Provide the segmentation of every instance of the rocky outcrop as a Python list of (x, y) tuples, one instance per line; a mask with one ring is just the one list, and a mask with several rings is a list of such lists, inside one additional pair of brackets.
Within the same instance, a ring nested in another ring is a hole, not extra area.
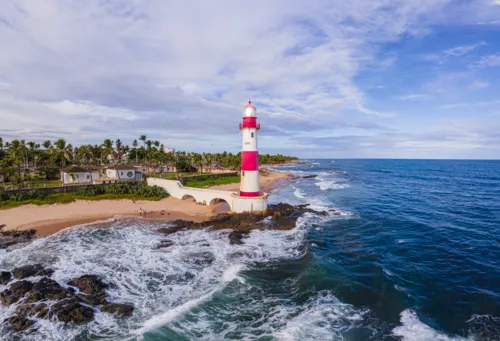
[(94, 311), (92, 308), (82, 305), (77, 299), (73, 298), (69, 298), (59, 302), (52, 306), (50, 311), (49, 316), (56, 317), (59, 321), (67, 323), (72, 322), (70, 323), (80, 324), (89, 322), (94, 319)]
[(313, 174), (309, 175), (301, 176), (295, 176), (291, 178), (292, 180), (299, 179), (306, 179), (315, 178), (319, 175)]
[(31, 242), (35, 238), (36, 230), (25, 230), (21, 231), (15, 230), (3, 231), (3, 229), (0, 233), (0, 249), (5, 249), (11, 246), (18, 244), (23, 244)]
[(106, 300), (104, 295), (102, 294), (95, 295), (77, 294), (75, 297), (81, 302), (88, 305), (93, 306), (97, 306), (109, 303)]
[(294, 228), (299, 217), (306, 213), (311, 213), (324, 216), (331, 214), (339, 214), (335, 211), (316, 211), (308, 207), (308, 205), (302, 205), (294, 206), (282, 203), (275, 205), (270, 205), (265, 212), (251, 213), (223, 214), (216, 215), (209, 220), (199, 223), (189, 222), (181, 220), (177, 220), (172, 222), (170, 227), (160, 229), (158, 232), (168, 235), (184, 229), (191, 229), (210, 228), (214, 230), (229, 229), (233, 230), (228, 237), (231, 244), (236, 245), (244, 244), (243, 238), (252, 230), (258, 229), (261, 230), (269, 229), (278, 230), (288, 230)]
[(23, 298), (25, 294), (31, 290), (33, 286), (32, 282), (22, 280), (11, 284), (9, 288), (0, 293), (0, 300), (4, 306), (8, 306), (18, 301)]
[(3, 323), (7, 325), (8, 329), (12, 331), (17, 332), (25, 331), (31, 328), (35, 323), (33, 320), (25, 318), (18, 316), (13, 316), (8, 318), (3, 322)]
[(27, 265), (16, 268), (11, 271), (16, 279), (23, 279), (28, 277), (37, 276), (48, 276), (52, 275), (53, 271), (52, 269), (45, 269), (42, 265), (38, 264), (33, 264), (35, 265)]
[(236, 230), (230, 233), (228, 237), (231, 245), (241, 245), (245, 243), (241, 240), (248, 235), (248, 234), (249, 233)]
[(76, 287), (82, 292), (89, 295), (98, 294), (102, 293), (102, 292), (109, 287), (108, 284), (104, 283), (98, 276), (94, 275), (85, 275), (78, 278), (68, 282), (68, 285)]
[(110, 313), (119, 316), (129, 316), (133, 313), (134, 309), (133, 305), (123, 304), (114, 303), (111, 303), (104, 305), (99, 309), (103, 312)]
[[(35, 324), (33, 318), (46, 319), (54, 319), (66, 323), (81, 324), (91, 322), (94, 317), (97, 308), (104, 312), (119, 316), (130, 316), (135, 308), (130, 304), (110, 303), (106, 300), (105, 290), (110, 286), (95, 275), (84, 275), (67, 283), (81, 291), (75, 294), (76, 290), (71, 287), (65, 288), (51, 278), (43, 277), (36, 283), (26, 280), (20, 280), (11, 284), (7, 289), (0, 293), (0, 302), (7, 307), (17, 302), (18, 306), (14, 310), (15, 315), (5, 320), (3, 324), (8, 330), (15, 332), (27, 331)], [(17, 273), (28, 277), (46, 270), (37, 264), (14, 269), (12, 273)], [(9, 276), (5, 275), (6, 280), (9, 280)]]
[(24, 318), (31, 317), (43, 318), (47, 318), (49, 310), (47, 304), (43, 303), (38, 303), (34, 304), (26, 304), (18, 306), (15, 311), (17, 315)]
[(8, 271), (1, 271), (0, 274), (0, 285), (7, 285), (12, 279), (12, 273)]
[(49, 300), (61, 300), (65, 298), (69, 295), (67, 291), (55, 281), (51, 279), (47, 278), (43, 278), (38, 282), (34, 284), (32, 289), (28, 294), (27, 298), (27, 302), (33, 303), (34, 302)]

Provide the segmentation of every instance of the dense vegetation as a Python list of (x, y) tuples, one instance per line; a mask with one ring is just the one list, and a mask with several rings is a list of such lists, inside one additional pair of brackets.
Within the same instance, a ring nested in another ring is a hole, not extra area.
[(126, 183), (119, 183), (108, 185), (100, 185), (85, 187), (81, 188), (76, 191), (76, 196), (97, 196), (105, 194), (121, 195), (122, 194), (135, 195), (139, 198), (144, 198), (155, 197), (162, 198), (168, 196), (164, 189), (158, 186), (149, 186), (143, 182), (139, 183), (135, 182), (130, 182)]
[(17, 193), (12, 193), (0, 192), (0, 209), (11, 208), (27, 204), (36, 204), (36, 205), (72, 202), (77, 199), (84, 200), (128, 199), (141, 200), (159, 200), (169, 196), (162, 187), (154, 186), (149, 186), (145, 183), (120, 183), (108, 185), (98, 185), (79, 189), (75, 192), (48, 194), (42, 191), (29, 191)]
[[(110, 162), (109, 158), (135, 164), (143, 164), (155, 166), (166, 165), (175, 165), (179, 172), (192, 172), (198, 169), (203, 170), (217, 165), (227, 169), (238, 170), (241, 162), (241, 153), (234, 154), (225, 152), (221, 153), (200, 153), (177, 151), (170, 152), (158, 141), (151, 141), (143, 134), (138, 140), (134, 140), (130, 146), (124, 144), (119, 138), (115, 141), (108, 139), (104, 140), (102, 144), (87, 144), (76, 147), (62, 139), (53, 142), (47, 141), (41, 143), (18, 140), (6, 142), (0, 137), (0, 177), (19, 188), (29, 185), (34, 188), (39, 184), (47, 185), (47, 180), (58, 180), (60, 175), (60, 169), (70, 165), (105, 165)], [(288, 156), (263, 154), (259, 156), (260, 165), (288, 162), (297, 158)], [(0, 187), (3, 183), (0, 179)]]
[(203, 188), (207, 188), (213, 186), (240, 182), (240, 176), (232, 176), (216, 177), (209, 175), (201, 177), (197, 177), (194, 179), (189, 179), (184, 182), (184, 185), (188, 187)]

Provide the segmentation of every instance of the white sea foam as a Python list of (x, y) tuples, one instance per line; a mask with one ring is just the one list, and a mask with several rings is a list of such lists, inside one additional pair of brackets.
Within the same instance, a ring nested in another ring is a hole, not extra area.
[(320, 179), (321, 181), (315, 184), (322, 190), (327, 190), (332, 189), (336, 190), (345, 189), (350, 187), (350, 185), (346, 184), (341, 184), (334, 180)]
[(274, 336), (279, 340), (287, 341), (318, 340), (343, 340), (343, 334), (354, 327), (362, 320), (367, 311), (354, 308), (353, 306), (341, 302), (329, 292), (322, 292), (317, 296), (310, 300), (302, 307), (297, 307), (298, 312), (294, 312), (295, 317), (288, 319), (286, 323)]
[(393, 334), (402, 338), (402, 341), (472, 341), (472, 338), (465, 338), (457, 336), (449, 336), (443, 333), (437, 331), (419, 320), (417, 315), (412, 309), (406, 309), (401, 314), (401, 322), (402, 326), (399, 326), (393, 329)]
[[(306, 231), (308, 217), (301, 217), (297, 222), (297, 228), (289, 231), (252, 231), (243, 246), (230, 245), (227, 238), (229, 231), (185, 230), (168, 236), (174, 245), (166, 249), (156, 249), (157, 244), (168, 237), (154, 232), (166, 224), (137, 220), (110, 220), (93, 227), (83, 226), (62, 231), (49, 237), (39, 239), (24, 248), (0, 253), (0, 267), (8, 269), (27, 264), (40, 263), (55, 270), (53, 278), (62, 285), (74, 278), (84, 274), (95, 274), (114, 284), (113, 288), (108, 290), (108, 300), (115, 302), (132, 303), (135, 308), (134, 315), (126, 319), (120, 319), (96, 310), (95, 320), (84, 326), (67, 326), (63, 324), (45, 320), (37, 321), (37, 330), (24, 339), (33, 341), (70, 340), (86, 335), (120, 340), (149, 331), (182, 318), (185, 313), (208, 300), (227, 285), (245, 285), (245, 278), (240, 275), (241, 271), (256, 264), (272, 263), (281, 260), (300, 258), (307, 252)], [(16, 304), (9, 307), (0, 307), (0, 321), (13, 314)], [(10, 340), (13, 335), (7, 334), (3, 339)], [(213, 340), (219, 340), (221, 335), (214, 335)]]
[(300, 199), (304, 199), (308, 196), (307, 195), (302, 189), (296, 187), (292, 187), (295, 188), (294, 195), (295, 196)]

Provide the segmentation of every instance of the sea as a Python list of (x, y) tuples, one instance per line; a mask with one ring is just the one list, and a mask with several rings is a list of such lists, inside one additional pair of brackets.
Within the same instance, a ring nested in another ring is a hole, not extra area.
[[(289, 231), (252, 231), (244, 245), (229, 245), (227, 231), (181, 231), (169, 236), (175, 245), (165, 249), (155, 248), (165, 237), (155, 231), (169, 223), (138, 220), (115, 219), (65, 230), (13, 251), (0, 251), (0, 270), (31, 263), (40, 263), (55, 270), (54, 277), (61, 285), (82, 274), (97, 274), (114, 285), (108, 290), (109, 301), (132, 303), (136, 307), (133, 316), (121, 319), (98, 311), (94, 321), (86, 325), (75, 326), (44, 320), (37, 320), (37, 330), (29, 334), (1, 334), (0, 340), (215, 340), (326, 340), (375, 340), (431, 341), (500, 340), (500, 161), (323, 159), (308, 160), (274, 169), (293, 173), (297, 176), (318, 175), (314, 178), (297, 178), (270, 194), (269, 203), (307, 204), (315, 210), (336, 210), (326, 216), (308, 213), (298, 220), (295, 228)], [(212, 254), (214, 260), (209, 265), (194, 261), (200, 252)], [(0, 307), (0, 321), (13, 314), (13, 307)]]

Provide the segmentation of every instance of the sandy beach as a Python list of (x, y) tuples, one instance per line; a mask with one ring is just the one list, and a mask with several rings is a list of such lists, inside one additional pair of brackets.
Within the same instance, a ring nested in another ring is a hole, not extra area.
[[(40, 236), (46, 236), (68, 227), (114, 218), (123, 220), (129, 216), (139, 217), (140, 208), (146, 209), (148, 213), (146, 219), (158, 219), (171, 220), (180, 219), (198, 221), (204, 220), (222, 211), (215, 206), (200, 205), (188, 200), (181, 200), (170, 197), (159, 201), (145, 201), (117, 200), (85, 201), (78, 200), (72, 203), (66, 204), (42, 205), (28, 205), (6, 210), (0, 210), (0, 225), (4, 225), (4, 230), (17, 230), (35, 229)], [(288, 181), (289, 174), (277, 172), (270, 172), (266, 175), (260, 177), (260, 184), (263, 191), (269, 192), (284, 182)], [(235, 191), (239, 189), (239, 183), (211, 187), (220, 190)]]

